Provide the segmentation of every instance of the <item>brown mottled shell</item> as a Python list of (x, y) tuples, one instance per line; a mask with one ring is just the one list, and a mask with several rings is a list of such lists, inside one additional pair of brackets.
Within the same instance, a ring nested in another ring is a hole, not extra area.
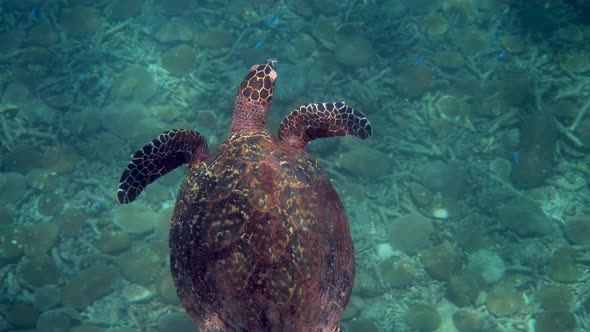
[(316, 160), (304, 151), (287, 146), (264, 131), (234, 133), (205, 161), (192, 166), (180, 189), (172, 221), (170, 240), (172, 272), (181, 302), (202, 331), (336, 331), (342, 313), (347, 306), (354, 279), (354, 257), (353, 246), (345, 211), (334, 188)]

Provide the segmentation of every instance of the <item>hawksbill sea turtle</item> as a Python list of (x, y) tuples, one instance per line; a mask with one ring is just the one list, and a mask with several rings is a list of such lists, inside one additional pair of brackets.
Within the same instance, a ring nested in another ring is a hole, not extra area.
[(189, 172), (178, 193), (170, 228), (171, 272), (181, 303), (201, 331), (298, 331), (339, 331), (340, 319), (349, 302), (354, 280), (354, 251), (348, 222), (343, 205), (329, 179), (316, 160), (303, 149), (315, 138), (351, 135), (366, 140), (372, 133), (372, 127), (364, 114), (348, 106), (344, 102), (309, 104), (293, 111), (281, 122), (277, 139), (266, 128), (266, 118), (273, 95), (276, 77), (276, 60), (270, 58), (266, 63), (253, 66), (239, 87), (230, 132), (217, 150), (210, 154), (205, 139), (198, 132), (183, 129), (164, 132), (136, 152), (121, 177), (117, 196), (121, 204), (132, 202), (148, 184), (181, 165), (188, 165)]

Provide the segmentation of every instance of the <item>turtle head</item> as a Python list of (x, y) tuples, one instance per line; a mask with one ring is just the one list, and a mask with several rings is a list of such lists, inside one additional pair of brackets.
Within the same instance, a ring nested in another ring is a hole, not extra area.
[(265, 127), (266, 116), (273, 97), (275, 82), (277, 75), (275, 69), (277, 62), (275, 59), (269, 59), (263, 64), (259, 64), (252, 67), (240, 85), (237, 95), (231, 132), (242, 130), (253, 129), (261, 129)]
[(240, 86), (238, 93), (238, 97), (242, 96), (246, 103), (250, 103), (257, 104), (268, 107), (272, 100), (275, 82), (277, 75), (275, 69), (277, 62), (275, 59), (269, 59), (266, 63), (253, 66), (245, 77)]

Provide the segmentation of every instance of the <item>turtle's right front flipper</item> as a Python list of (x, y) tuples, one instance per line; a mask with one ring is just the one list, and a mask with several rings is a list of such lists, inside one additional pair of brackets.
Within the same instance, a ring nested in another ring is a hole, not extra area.
[(372, 126), (363, 113), (348, 106), (343, 102), (335, 103), (314, 103), (302, 106), (290, 113), (281, 123), (279, 129), (279, 137), (281, 141), (290, 146), (295, 148), (302, 149), (311, 141), (318, 138), (350, 135), (362, 139), (366, 139), (372, 135)]
[(165, 131), (152, 141), (141, 148), (132, 155), (132, 159), (123, 173), (121, 177), (117, 196), (120, 203), (125, 204), (134, 201), (140, 194), (147, 185), (181, 165), (198, 162), (206, 158), (209, 154), (207, 144), (204, 138), (197, 132), (191, 130), (181, 129)]

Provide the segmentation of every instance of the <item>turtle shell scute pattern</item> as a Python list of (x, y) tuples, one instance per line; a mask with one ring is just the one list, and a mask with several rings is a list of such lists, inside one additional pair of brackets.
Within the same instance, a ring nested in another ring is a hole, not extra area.
[(210, 324), (229, 330), (266, 330), (270, 327), (279, 327), (286, 331), (305, 331), (304, 324), (334, 328), (347, 304), (352, 286), (354, 269), (354, 255), (346, 215), (334, 189), (315, 159), (303, 151), (284, 146), (265, 132), (234, 134), (208, 159), (192, 168), (180, 190), (172, 221), (170, 244), (171, 248), (171, 264), (179, 295), (186, 309), (200, 327)]

